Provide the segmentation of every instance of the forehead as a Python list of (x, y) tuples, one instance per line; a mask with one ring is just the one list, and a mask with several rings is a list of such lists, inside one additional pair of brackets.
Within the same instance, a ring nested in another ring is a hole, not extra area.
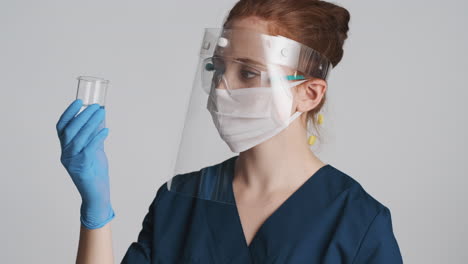
[(229, 57), (244, 58), (250, 59), (258, 62), (262, 64), (265, 62), (264, 40), (262, 38), (262, 34), (268, 35), (268, 23), (264, 20), (257, 17), (246, 17), (248, 18), (236, 19), (228, 23), (226, 27), (228, 30), (223, 36), (227, 39), (229, 44), (225, 47), (218, 47), (216, 54)]

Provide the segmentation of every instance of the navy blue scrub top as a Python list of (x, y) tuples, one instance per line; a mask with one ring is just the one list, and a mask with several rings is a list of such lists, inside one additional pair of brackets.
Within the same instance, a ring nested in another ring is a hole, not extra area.
[[(339, 263), (377, 263), (381, 264), (388, 263), (395, 264), (402, 263), (402, 258), (398, 244), (393, 233), (390, 210), (367, 193), (357, 181), (328, 163), (317, 171), (298, 189), (262, 224), (249, 245), (246, 242), (237, 208), (234, 204), (216, 202), (183, 195), (167, 190), (166, 184), (162, 185), (157, 192), (142, 223), (142, 227), (137, 240), (130, 245), (121, 263), (158, 263), (162, 264), (189, 263), (217, 264), (238, 263), (246, 264), (261, 263), (318, 263), (322, 264)], [(235, 159), (239, 156), (234, 156), (219, 163), (185, 175), (193, 179), (200, 176), (200, 172), (204, 170), (215, 172), (222, 170), (234, 171)], [(228, 185), (233, 198), (232, 184)]]

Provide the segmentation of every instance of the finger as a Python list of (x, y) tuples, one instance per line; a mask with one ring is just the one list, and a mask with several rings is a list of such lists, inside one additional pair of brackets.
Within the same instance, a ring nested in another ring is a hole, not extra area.
[(66, 128), (63, 131), (62, 137), (63, 145), (65, 146), (69, 144), (77, 134), (80, 130), (87, 122), (94, 113), (100, 108), (99, 104), (92, 104), (87, 107), (80, 113), (74, 118), (70, 121)]
[(98, 128), (93, 130), (93, 131), (88, 139), (88, 141), (96, 136), (96, 135), (101, 129), (105, 127), (105, 119), (107, 117), (104, 117), (104, 119), (99, 123)]
[(71, 143), (73, 146), (70, 152), (72, 156), (77, 154), (82, 151), (82, 150), (86, 145), (92, 137), (91, 137), (98, 128), (105, 116), (105, 110), (103, 109), (99, 109), (93, 114), (86, 124), (85, 124), (74, 138)]
[(72, 102), (62, 114), (59, 119), (56, 125), (56, 129), (59, 136), (61, 136), (63, 129), (66, 127), (70, 120), (74, 118), (74, 117), (79, 111), (82, 106), (82, 101), (81, 99), (77, 99)]
[(84, 151), (86, 151), (90, 153), (94, 153), (98, 148), (104, 141), (107, 137), (109, 132), (109, 128), (103, 128), (91, 141), (84, 149)]

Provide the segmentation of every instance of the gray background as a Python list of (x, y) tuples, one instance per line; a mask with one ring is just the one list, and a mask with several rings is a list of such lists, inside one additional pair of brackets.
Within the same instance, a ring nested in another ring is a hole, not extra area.
[[(158, 188), (166, 179), (177, 142), (176, 132), (182, 127), (186, 100), (192, 84), (203, 27), (218, 27), (235, 1), (79, 1), (2, 1), (0, 5), (0, 22), (1, 138), (0, 156), (2, 180), (0, 193), (1, 217), (1, 263), (74, 263), (79, 235), (79, 194), (59, 160), (60, 150), (55, 128), (59, 116), (74, 98), (78, 75), (101, 76), (111, 80), (107, 101), (107, 125), (110, 129), (106, 150), (110, 163), (111, 193), (116, 216), (112, 225), (116, 261), (120, 262), (131, 242), (136, 240), (144, 216)], [(466, 188), (468, 172), (467, 76), (468, 62), (467, 45), (468, 5), (467, 1), (383, 1), (363, 0), (359, 1), (336, 1), (350, 11), (352, 17), (343, 60), (330, 76), (325, 118), (326, 130), (319, 157), (358, 180), (370, 194), (391, 209), (394, 231), (406, 263), (465, 263), (468, 257), (467, 206)]]

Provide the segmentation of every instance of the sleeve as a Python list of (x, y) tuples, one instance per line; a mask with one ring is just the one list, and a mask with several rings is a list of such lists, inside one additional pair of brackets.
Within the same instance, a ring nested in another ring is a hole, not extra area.
[(362, 240), (352, 263), (355, 264), (399, 264), (403, 262), (399, 247), (393, 232), (390, 210), (384, 206), (374, 218), (367, 230)]
[(163, 185), (158, 191), (155, 197), (149, 207), (148, 211), (143, 220), (142, 224), (142, 228), (138, 235), (137, 242), (133, 242), (129, 247), (127, 251), (122, 260), (121, 264), (128, 264), (139, 263), (137, 264), (151, 263), (152, 258), (151, 254), (153, 239), (153, 235), (154, 215), (155, 207), (161, 195), (162, 189), (166, 187)]

